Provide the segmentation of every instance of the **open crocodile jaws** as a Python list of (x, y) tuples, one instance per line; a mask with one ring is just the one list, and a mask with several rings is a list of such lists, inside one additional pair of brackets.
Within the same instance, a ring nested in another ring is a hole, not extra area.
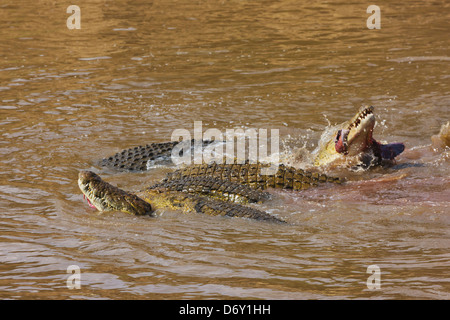
[(371, 161), (373, 163), (379, 163), (383, 160), (392, 160), (398, 155), (403, 152), (405, 147), (403, 143), (397, 143), (383, 144), (376, 141), (373, 137), (373, 131), (375, 124), (374, 106), (363, 106), (354, 117), (350, 120), (341, 124), (337, 132), (319, 151), (315, 159), (315, 165), (321, 166), (326, 165), (345, 156), (349, 157), (370, 154), (374, 157)]

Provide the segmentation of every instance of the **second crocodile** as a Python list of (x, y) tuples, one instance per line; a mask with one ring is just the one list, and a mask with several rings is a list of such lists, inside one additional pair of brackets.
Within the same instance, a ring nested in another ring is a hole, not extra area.
[(306, 189), (324, 183), (342, 183), (342, 179), (280, 165), (275, 174), (269, 175), (263, 174), (263, 170), (271, 164), (259, 163), (252, 164), (247, 161), (243, 164), (236, 163), (226, 164), (193, 165), (170, 173), (161, 182), (147, 188), (136, 195), (125, 191), (106, 182), (93, 172), (89, 171), (82, 171), (79, 175), (78, 184), (89, 204), (100, 211), (120, 211), (137, 215), (154, 215), (154, 208), (172, 208), (205, 213), (212, 215), (222, 215), (238, 217), (246, 217), (260, 220), (281, 222), (282, 220), (257, 209), (236, 203), (243, 203), (262, 202), (270, 198), (270, 194), (261, 190), (269, 188), (278, 188), (296, 190)]
[(241, 217), (273, 222), (285, 223), (284, 220), (257, 209), (232, 202), (236, 199), (245, 199), (249, 202), (262, 201), (270, 197), (269, 195), (232, 182), (218, 180), (214, 181), (207, 177), (193, 178), (158, 184), (136, 194), (130, 193), (110, 184), (103, 180), (96, 174), (90, 171), (83, 171), (79, 173), (78, 184), (90, 206), (100, 211), (119, 211), (131, 214), (155, 216), (155, 210), (165, 208), (220, 216)]

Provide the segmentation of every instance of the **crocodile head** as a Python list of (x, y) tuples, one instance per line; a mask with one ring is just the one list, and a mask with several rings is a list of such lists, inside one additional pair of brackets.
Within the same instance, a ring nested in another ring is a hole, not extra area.
[(330, 139), (320, 146), (314, 163), (319, 166), (326, 165), (335, 161), (357, 156), (364, 162), (368, 161), (371, 164), (379, 164), (383, 160), (392, 160), (404, 150), (404, 145), (400, 143), (382, 144), (376, 141), (373, 137), (373, 131), (375, 124), (374, 106), (363, 106), (351, 120), (345, 122), (338, 126), (338, 129)]
[(78, 183), (79, 187), (90, 206), (100, 211), (120, 211), (137, 215), (153, 215), (152, 206), (137, 196), (127, 192), (104, 181), (96, 174), (90, 171), (81, 171), (79, 174)]

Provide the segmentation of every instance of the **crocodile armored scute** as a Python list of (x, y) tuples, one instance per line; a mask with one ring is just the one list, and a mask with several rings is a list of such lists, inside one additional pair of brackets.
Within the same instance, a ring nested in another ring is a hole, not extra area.
[(263, 169), (267, 169), (272, 165), (263, 163), (250, 163), (248, 160), (241, 164), (236, 162), (231, 164), (222, 164), (214, 163), (210, 164), (194, 165), (179, 169), (167, 175), (164, 181), (178, 180), (184, 177), (208, 176), (241, 184), (248, 185), (255, 189), (280, 188), (284, 189), (301, 190), (316, 186), (320, 183), (330, 182), (333, 183), (342, 183), (344, 179), (337, 177), (332, 177), (316, 172), (311, 172), (280, 164), (277, 169), (276, 174), (268, 175), (263, 174)]
[(209, 176), (186, 176), (179, 179), (170, 179), (156, 184), (148, 188), (147, 190), (155, 189), (162, 190), (177, 191), (205, 195), (216, 198), (221, 200), (242, 203), (250, 203), (261, 202), (270, 199), (271, 195), (267, 192), (265, 192), (251, 188), (250, 186)]
[(239, 205), (238, 204), (207, 198), (202, 199), (198, 199), (195, 208), (196, 212), (212, 215), (220, 215), (224, 216), (246, 218), (270, 222), (285, 223), (287, 222), (265, 212), (251, 207)]
[(155, 200), (159, 201), (163, 199), (170, 203), (174, 208), (178, 207), (185, 210), (215, 216), (221, 216), (245, 218), (253, 219), (262, 221), (282, 223), (286, 223), (286, 221), (265, 212), (252, 207), (242, 205), (232, 202), (223, 201), (208, 197), (203, 196), (196, 194), (192, 194), (181, 192), (170, 191), (166, 192), (160, 192), (156, 190), (150, 190), (147, 196), (149, 200)]
[[(154, 143), (148, 144), (144, 146), (139, 146), (132, 148), (126, 149), (107, 158), (102, 159), (99, 164), (102, 166), (112, 168), (121, 171), (144, 171), (148, 170), (149, 164), (152, 161), (162, 160), (171, 163), (171, 158), (173, 150), (180, 142), (176, 141), (170, 141), (172, 142)], [(204, 140), (199, 144), (203, 147), (212, 143), (214, 141)], [(185, 142), (192, 146), (195, 144), (195, 140)], [(183, 156), (183, 148), (180, 148), (179, 152), (179, 156)]]
[(124, 150), (121, 152), (107, 158), (101, 159), (100, 165), (103, 166), (113, 168), (118, 170), (137, 171), (143, 171), (147, 170), (148, 161), (164, 158), (170, 159), (171, 153), (174, 147), (179, 142), (166, 142), (164, 143), (153, 143)]

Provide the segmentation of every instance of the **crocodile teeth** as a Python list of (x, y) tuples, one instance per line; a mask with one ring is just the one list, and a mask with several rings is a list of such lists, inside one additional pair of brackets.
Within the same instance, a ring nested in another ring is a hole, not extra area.
[(369, 108), (367, 108), (358, 115), (357, 119), (348, 126), (348, 130), (352, 129), (354, 127), (358, 127), (362, 120), (366, 118), (368, 115), (373, 114), (373, 111)]

